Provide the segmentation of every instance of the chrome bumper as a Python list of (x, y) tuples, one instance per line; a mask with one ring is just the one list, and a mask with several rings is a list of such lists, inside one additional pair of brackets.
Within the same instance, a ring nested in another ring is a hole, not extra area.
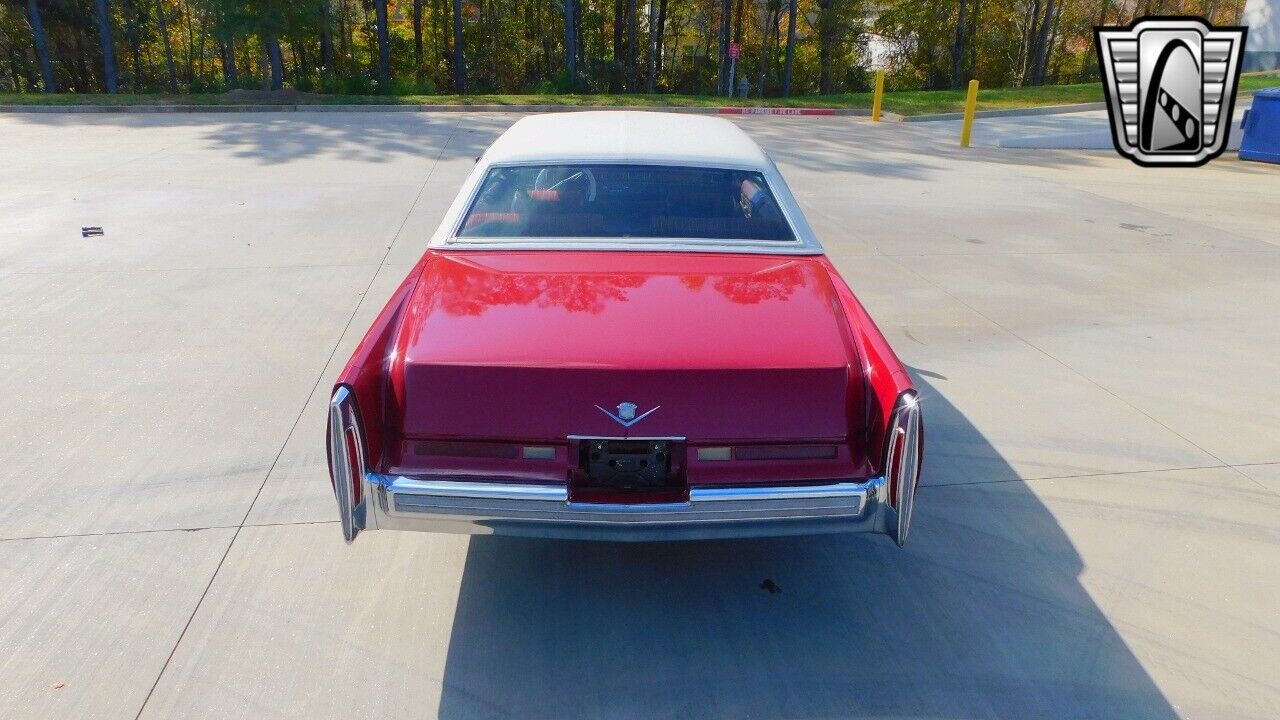
[(358, 530), (386, 529), (475, 534), (495, 534), (553, 538), (628, 541), (694, 540), (844, 532), (888, 532), (896, 523), (896, 513), (885, 501), (885, 479), (877, 477), (861, 482), (838, 482), (824, 485), (715, 488), (691, 488), (688, 502), (651, 504), (615, 504), (571, 502), (565, 486), (459, 481), (441, 481), (365, 473), (361, 504), (353, 509), (351, 520)]
[(884, 463), (897, 490), (892, 498), (885, 477), (798, 486), (693, 487), (687, 502), (652, 504), (616, 504), (571, 502), (566, 486), (460, 480), (433, 480), (368, 472), (359, 416), (349, 389), (340, 386), (331, 400), (327, 443), (331, 476), (345, 539), (349, 544), (363, 530), (386, 529), (623, 541), (690, 540), (849, 532), (883, 532), (901, 546), (907, 537), (919, 472), (920, 410), (913, 391), (903, 392), (887, 433), (889, 449)]

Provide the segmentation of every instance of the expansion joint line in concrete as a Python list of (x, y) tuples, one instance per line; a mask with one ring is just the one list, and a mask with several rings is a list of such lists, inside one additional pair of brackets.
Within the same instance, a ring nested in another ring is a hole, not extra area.
[(335, 341), (327, 359), (318, 374), (294, 421), (284, 439), (235, 532), (228, 543), (215, 569), (182, 629), (135, 716), (135, 720), (140, 719), (209, 592), (246, 523), (264, 488), (298, 426), (308, 403), (320, 386), (327, 370), (378, 276), (382, 270), (391, 251), (420, 200), (424, 191), (441, 159), (456, 135), (463, 118), (459, 118), (434, 159), (413, 201), (401, 222), (368, 283)]

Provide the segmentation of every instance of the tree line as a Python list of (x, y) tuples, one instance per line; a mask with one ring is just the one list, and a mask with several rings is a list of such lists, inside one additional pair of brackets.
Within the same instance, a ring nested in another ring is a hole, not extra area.
[(1221, 25), (1239, 22), (1245, 0), (645, 0), (330, 0), (0, 0), (0, 92), (220, 92), (234, 89), (295, 90), (345, 94), (528, 93), (747, 93), (760, 97), (866, 91), (872, 69), (887, 69), (891, 88), (958, 88), (974, 77), (988, 87), (1096, 80), (1093, 25), (1120, 25), (1144, 15), (1199, 15)]

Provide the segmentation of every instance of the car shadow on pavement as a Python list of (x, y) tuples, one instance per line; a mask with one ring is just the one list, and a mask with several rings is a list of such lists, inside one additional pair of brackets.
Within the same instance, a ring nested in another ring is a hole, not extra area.
[[(1010, 467), (995, 471), (986, 462), (967, 484), (925, 487), (919, 496), (912, 536), (904, 550), (880, 536), (830, 536), (671, 544), (597, 544), (487, 537), (471, 539), (444, 670), (440, 718), (804, 718), (831, 717), (1176, 718), (1177, 714), (1078, 580), (1084, 564), (1052, 514)], [(990, 444), (941, 394), (922, 382), (927, 428), (973, 447)]]

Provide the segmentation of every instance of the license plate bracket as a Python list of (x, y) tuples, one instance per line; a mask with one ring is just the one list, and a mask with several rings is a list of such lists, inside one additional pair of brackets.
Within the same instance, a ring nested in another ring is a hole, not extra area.
[(584, 501), (665, 502), (687, 499), (687, 481), (685, 471), (685, 444), (682, 438), (580, 438), (570, 438), (570, 457), (576, 459), (576, 466), (571, 466), (569, 479), (570, 499)]

